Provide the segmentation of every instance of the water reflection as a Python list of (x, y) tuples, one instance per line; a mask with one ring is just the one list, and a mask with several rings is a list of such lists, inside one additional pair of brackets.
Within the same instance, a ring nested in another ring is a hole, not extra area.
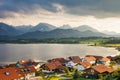
[(118, 54), (119, 52), (113, 48), (98, 47), (94, 46), (89, 46), (81, 44), (0, 44), (0, 62), (15, 62), (22, 59), (28, 59), (33, 58), (39, 60), (45, 60), (56, 57), (63, 57), (75, 55), (84, 56), (87, 54), (92, 55), (100, 55), (105, 56)]

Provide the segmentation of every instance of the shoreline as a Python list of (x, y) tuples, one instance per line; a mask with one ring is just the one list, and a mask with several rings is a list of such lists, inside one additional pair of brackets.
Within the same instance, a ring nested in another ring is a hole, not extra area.
[[(16, 61), (13, 62), (5, 61), (5, 62), (4, 61), (3, 62), (0, 62), (0, 65), (4, 65), (4, 64), (6, 65), (10, 63), (11, 64), (11, 63), (15, 63)], [(105, 48), (113, 49), (116, 50), (115, 47), (106, 47), (106, 46), (94, 46), (94, 47), (105, 47)], [(106, 55), (106, 56), (112, 56), (113, 57), (120, 54), (120, 51), (117, 50), (119, 53), (113, 54), (113, 55)], [(81, 44), (81, 45), (87, 45), (87, 46), (91, 46), (91, 45), (88, 44)], [(45, 62), (46, 60), (38, 60), (42, 62)], [(88, 54), (86, 53), (86, 55), (93, 55), (93, 54)], [(80, 56), (81, 57), (80, 55), (75, 55), (75, 56)], [(101, 56), (96, 54), (97, 56)], [(51, 58), (49, 58), (47, 60), (51, 59)], [(49, 44), (52, 44), (52, 43), (49, 43)], [(57, 57), (54, 57), (54, 58), (57, 58)], [(79, 46), (80, 44), (78, 44)], [(47, 43), (44, 43), (47, 44)], [(57, 44), (57, 43), (54, 43)], [(84, 56), (81, 56), (84, 57)], [(71, 44), (71, 45), (73, 45)], [(9, 45), (9, 44), (8, 45)], [(11, 44), (10, 44), (11, 45)], [(14, 45), (14, 44), (13, 44)], [(19, 45), (19, 44), (18, 44)], [(21, 45), (22, 45), (22, 44)], [(29, 44), (28, 44), (29, 45)], [(31, 44), (30, 44), (31, 45)], [(66, 45), (66, 44), (65, 44)], [(93, 46), (93, 45), (92, 46)], [(95, 55), (95, 54), (94, 54)], [(71, 55), (70, 56), (71, 56)], [(65, 57), (64, 57), (65, 58)]]

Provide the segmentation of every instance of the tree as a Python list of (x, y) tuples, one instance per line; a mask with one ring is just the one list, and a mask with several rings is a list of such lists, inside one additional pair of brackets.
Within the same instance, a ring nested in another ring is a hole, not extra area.
[(109, 66), (112, 68), (113, 68), (113, 66), (117, 63), (115, 61), (111, 61)]
[(60, 80), (60, 78), (56, 76), (52, 75), (54, 76), (49, 76), (49, 77), (45, 79), (47, 80)]
[(40, 76), (44, 77), (46, 75), (41, 71), (37, 71), (35, 74), (35, 76)]
[(119, 77), (120, 73), (120, 68), (119, 68), (112, 73), (112, 77), (117, 80), (120, 80), (120, 75)]
[(68, 68), (66, 67), (64, 71), (65, 71), (65, 72), (68, 76), (71, 75), (71, 74)]
[(109, 75), (106, 75), (106, 80), (116, 80), (111, 74), (107, 74)]
[(75, 70), (75, 72), (73, 76), (73, 79), (76, 79), (80, 77), (80, 75), (78, 71), (79, 70)]
[(107, 75), (100, 74), (98, 75), (99, 79), (100, 80), (107, 80)]

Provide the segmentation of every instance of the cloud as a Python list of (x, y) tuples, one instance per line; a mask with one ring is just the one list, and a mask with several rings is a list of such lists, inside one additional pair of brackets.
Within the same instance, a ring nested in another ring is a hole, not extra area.
[(67, 1), (67, 0), (65, 2), (61, 2), (59, 3), (65, 7), (65, 9), (66, 13), (73, 14), (73, 15), (88, 16), (94, 16), (98, 18), (114, 17), (120, 17), (120, 7), (119, 9), (120, 5), (120, 0), (71, 0)]
[(51, 12), (57, 13), (60, 12), (74, 15), (83, 16), (94, 16), (98, 18), (116, 17), (120, 17), (120, 0), (0, 0), (0, 18), (12, 17), (16, 16), (13, 14), (15, 13), (32, 14), (36, 12), (39, 8), (40, 11), (40, 8), (43, 9), (47, 10)]
[(9, 16), (9, 13), (18, 13), (31, 14), (35, 13), (37, 10), (37, 9), (41, 8), (45, 9), (49, 11), (56, 12), (54, 8), (53, 6), (52, 8), (52, 4), (46, 0), (39, 0), (41, 1), (37, 0), (0, 0), (1, 4), (0, 7), (0, 11), (1, 15), (0, 13), (0, 18), (9, 17), (10, 16), (14, 16), (14, 14), (12, 15), (10, 14)]

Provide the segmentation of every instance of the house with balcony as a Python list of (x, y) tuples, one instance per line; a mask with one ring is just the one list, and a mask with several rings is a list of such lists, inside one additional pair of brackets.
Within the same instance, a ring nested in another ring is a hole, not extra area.
[(88, 62), (81, 62), (77, 64), (77, 70), (82, 72), (91, 67), (91, 64)]

